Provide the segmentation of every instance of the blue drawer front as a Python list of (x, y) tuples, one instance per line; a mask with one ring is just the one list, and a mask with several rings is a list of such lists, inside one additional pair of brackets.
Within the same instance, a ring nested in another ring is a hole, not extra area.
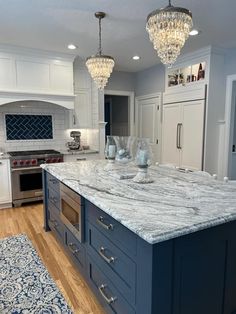
[[(94, 259), (88, 254), (87, 259), (88, 270), (90, 282), (93, 289), (96, 294), (104, 306), (106, 313), (127, 314), (135, 314), (134, 310), (126, 301), (120, 293), (114, 286), (113, 284), (106, 276), (99, 267)], [(109, 301), (112, 301), (112, 297), (114, 301), (109, 304)]]
[(137, 236), (121, 224), (91, 203), (86, 200), (85, 203), (85, 210), (87, 217), (88, 221), (92, 224), (107, 237), (123, 250), (126, 254), (135, 259), (137, 248)]
[(57, 179), (49, 173), (47, 171), (47, 185), (49, 189), (53, 189), (57, 192), (59, 193), (60, 187), (59, 188), (60, 183), (58, 179)]
[(50, 202), (56, 207), (59, 212), (60, 210), (60, 193), (53, 190), (54, 189), (49, 189), (51, 190), (48, 190), (48, 198), (49, 202)]
[(85, 264), (85, 250), (83, 246), (66, 227), (66, 245), (71, 254), (75, 260), (76, 264), (83, 268)]
[(93, 255), (97, 262), (109, 278), (129, 303), (135, 304), (135, 293), (136, 271), (136, 264), (124, 253), (110, 241), (101, 233), (94, 227), (88, 223), (88, 249), (91, 255)]
[(64, 243), (65, 237), (65, 231), (64, 224), (62, 224), (62, 223), (59, 216), (57, 212), (57, 210), (54, 205), (49, 203), (49, 218), (48, 223), (50, 228), (56, 235), (59, 239), (61, 241)]

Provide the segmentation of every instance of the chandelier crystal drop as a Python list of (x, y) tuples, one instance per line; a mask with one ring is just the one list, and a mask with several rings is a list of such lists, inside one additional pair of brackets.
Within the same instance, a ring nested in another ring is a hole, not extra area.
[(103, 90), (106, 85), (111, 74), (115, 63), (113, 58), (110, 56), (104, 55), (102, 54), (101, 41), (101, 19), (105, 17), (105, 13), (103, 12), (99, 12), (95, 13), (95, 15), (99, 20), (99, 46), (98, 53), (94, 56), (89, 57), (86, 61), (86, 65), (91, 76), (97, 85), (100, 90)]
[(189, 36), (189, 33), (193, 25), (192, 20), (192, 13), (188, 10), (184, 8), (177, 7), (171, 6), (171, 0), (169, 0), (169, 5), (162, 9), (158, 9), (150, 13), (147, 18), (146, 29), (149, 34), (150, 41), (152, 42), (155, 49), (163, 64), (170, 66), (175, 62), (180, 53), (180, 52)]

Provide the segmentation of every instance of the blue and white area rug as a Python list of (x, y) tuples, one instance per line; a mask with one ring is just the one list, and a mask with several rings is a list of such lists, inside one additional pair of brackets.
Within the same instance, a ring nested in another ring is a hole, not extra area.
[(72, 312), (39, 257), (32, 244), (26, 235), (18, 235), (0, 240), (0, 314), (71, 314)]

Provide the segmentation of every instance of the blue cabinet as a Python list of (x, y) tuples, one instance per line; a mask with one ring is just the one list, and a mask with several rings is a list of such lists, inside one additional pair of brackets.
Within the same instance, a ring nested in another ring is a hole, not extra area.
[(60, 220), (60, 196), (59, 181), (51, 175), (44, 171), (43, 175), (44, 181), (44, 193), (45, 227), (46, 231), (52, 230), (69, 254), (104, 307), (105, 312), (111, 314), (236, 314), (236, 222), (232, 222), (152, 245), (143, 240), (93, 204), (83, 198), (85, 214), (83, 221), (85, 232), (85, 240), (82, 244)]

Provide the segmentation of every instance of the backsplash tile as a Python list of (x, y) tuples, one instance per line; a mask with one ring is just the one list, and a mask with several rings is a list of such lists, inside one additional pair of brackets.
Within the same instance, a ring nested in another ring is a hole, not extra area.
[(53, 134), (52, 115), (39, 115), (23, 114), (25, 115), (19, 114), (6, 114), (5, 116), (6, 134), (7, 140), (34, 140), (53, 139)]
[[(37, 101), (24, 101), (20, 102), (14, 102), (4, 105), (0, 106), (0, 148), (4, 151), (30, 150), (49, 149), (53, 149), (61, 151), (66, 151), (66, 142), (71, 141), (72, 139), (69, 134), (71, 130), (68, 130), (68, 126), (69, 116), (68, 110), (64, 108), (54, 104)], [(25, 115), (51, 115), (53, 123), (53, 139), (23, 140), (7, 140), (6, 136), (5, 117), (7, 114), (11, 114), (16, 115), (16, 114)], [(81, 130), (81, 141), (82, 145), (89, 145), (91, 149), (99, 150), (99, 132), (97, 128), (95, 129), (91, 129)]]

